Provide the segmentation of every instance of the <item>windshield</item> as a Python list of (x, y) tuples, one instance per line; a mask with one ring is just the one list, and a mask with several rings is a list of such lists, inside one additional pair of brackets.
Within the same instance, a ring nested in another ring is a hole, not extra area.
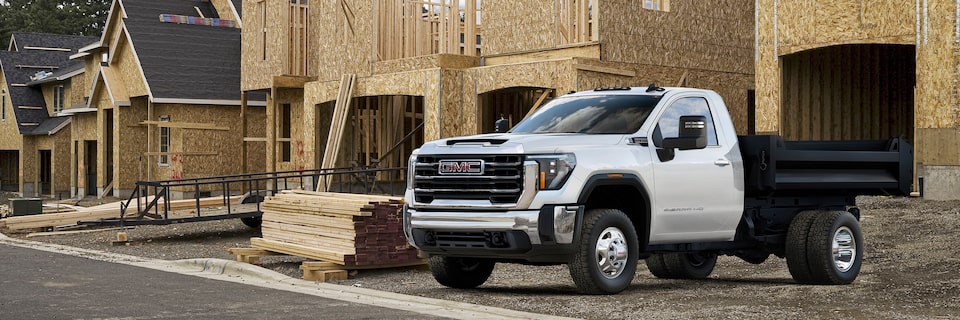
[(515, 133), (577, 133), (600, 134), (629, 134), (637, 132), (640, 127), (660, 100), (660, 96), (636, 95), (607, 95), (605, 96), (589, 96), (561, 97), (553, 100), (540, 108), (532, 115), (515, 126), (510, 132)]

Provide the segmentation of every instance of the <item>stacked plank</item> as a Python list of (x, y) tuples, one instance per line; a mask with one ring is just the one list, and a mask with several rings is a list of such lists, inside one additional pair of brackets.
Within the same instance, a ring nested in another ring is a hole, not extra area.
[(416, 249), (409, 246), (404, 236), (402, 228), (402, 202), (400, 198), (392, 197), (304, 191), (283, 191), (263, 202), (262, 238), (251, 238), (251, 245), (255, 248), (330, 262), (345, 266), (395, 266), (420, 264)]

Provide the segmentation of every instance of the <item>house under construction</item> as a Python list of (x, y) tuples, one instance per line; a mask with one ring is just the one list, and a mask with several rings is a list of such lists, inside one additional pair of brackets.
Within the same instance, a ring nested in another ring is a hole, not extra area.
[(243, 148), (246, 155), (266, 151), (266, 171), (298, 169), (371, 166), (403, 167), (412, 150), (430, 139), (490, 132), (496, 119), (503, 116), (513, 125), (541, 104), (567, 92), (610, 86), (682, 85), (714, 89), (726, 99), (740, 134), (751, 132), (754, 82), (754, 0), (686, 1), (653, 0), (637, 1), (514, 0), (280, 1), (243, 0), (244, 17), (241, 85), (244, 95), (267, 94), (265, 135), (245, 135)]

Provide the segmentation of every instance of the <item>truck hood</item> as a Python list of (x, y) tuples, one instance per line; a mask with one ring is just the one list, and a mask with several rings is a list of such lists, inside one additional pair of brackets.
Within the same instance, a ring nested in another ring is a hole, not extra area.
[(580, 149), (584, 146), (616, 145), (623, 139), (625, 135), (599, 135), (564, 133), (536, 134), (516, 134), (505, 133), (501, 134), (488, 134), (451, 138), (432, 141), (424, 144), (420, 149), (419, 154), (468, 154), (485, 153), (522, 154), (549, 153), (557, 153), (572, 150)]

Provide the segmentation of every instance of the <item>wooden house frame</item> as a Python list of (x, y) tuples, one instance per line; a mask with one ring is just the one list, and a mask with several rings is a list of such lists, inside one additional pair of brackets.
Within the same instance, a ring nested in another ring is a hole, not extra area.
[(903, 134), (914, 146), (916, 177), (913, 188), (929, 199), (960, 199), (960, 149), (956, 142), (960, 137), (960, 121), (956, 111), (960, 101), (957, 70), (960, 65), (960, 8), (957, 1), (937, 0), (891, 1), (829, 1), (812, 4), (808, 1), (790, 0), (761, 0), (757, 2), (756, 57), (757, 83), (757, 128), (760, 132), (780, 134), (791, 140), (885, 139)]
[(66, 198), (70, 197), (70, 144), (71, 118), (63, 113), (64, 108), (83, 101), (83, 95), (75, 88), (83, 86), (83, 65), (69, 61), (69, 55), (76, 52), (81, 46), (95, 40), (89, 37), (48, 34), (14, 33), (7, 51), (0, 53), (0, 95), (2, 99), (0, 117), (0, 189), (19, 193), (24, 196), (48, 196)]
[[(488, 132), (501, 113), (515, 123), (548, 99), (568, 92), (606, 86), (685, 85), (714, 89), (728, 101), (739, 133), (748, 133), (754, 78), (753, 1), (706, 2), (599, 0), (496, 0), (310, 1), (307, 47), (291, 48), (290, 26), (297, 23), (286, 2), (244, 0), (243, 7), (248, 18), (243, 33), (242, 91), (268, 94), (266, 136), (245, 136), (248, 153), (265, 144), (267, 170), (354, 166), (404, 166), (407, 155), (422, 142), (439, 138)], [(307, 74), (287, 74), (290, 50), (306, 50)], [(292, 108), (290, 133), (282, 125), (288, 103)], [(286, 143), (295, 143), (295, 155), (286, 158)]]
[[(115, 0), (112, 5), (103, 34), (98, 42), (83, 49), (72, 58), (85, 62), (89, 86), (87, 104), (69, 111), (74, 115), (74, 129), (72, 133), (73, 156), (76, 161), (72, 177), (77, 195), (125, 197), (132, 191), (136, 182), (142, 180), (165, 180), (241, 173), (241, 161), (237, 151), (242, 139), (241, 118), (239, 85), (239, 1), (216, 0), (212, 1), (177, 0), (161, 2), (142, 0)], [(193, 191), (174, 190), (173, 198), (191, 196)], [(256, 118), (263, 111), (248, 111), (246, 116)], [(200, 190), (205, 193), (217, 193), (221, 190)], [(253, 105), (263, 105), (262, 101), (251, 101)], [(249, 130), (262, 130), (258, 124)]]

